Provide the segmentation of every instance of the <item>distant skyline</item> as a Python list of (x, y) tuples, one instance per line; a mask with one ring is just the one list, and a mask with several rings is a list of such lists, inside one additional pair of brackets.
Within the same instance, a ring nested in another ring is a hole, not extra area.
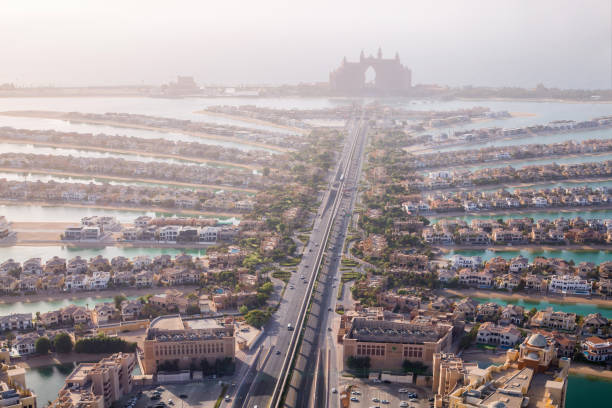
[(560, 88), (611, 88), (611, 0), (503, 0), (495, 1), (475, 0), (385, 1), (311, 0), (302, 2), (273, 0), (245, 1), (197, 1), (117, 0), (97, 1), (59, 0), (6, 0), (0, 3), (0, 83), (12, 82), (20, 86), (61, 86), (148, 84), (157, 85), (174, 80), (178, 74), (193, 76), (200, 85), (217, 84), (294, 84), (300, 82), (327, 82), (330, 71), (340, 64), (344, 56), (353, 61), (358, 60), (360, 51), (374, 55), (380, 45), (386, 58), (398, 52), (403, 63), (412, 69), (414, 84), (534, 87), (538, 83)]

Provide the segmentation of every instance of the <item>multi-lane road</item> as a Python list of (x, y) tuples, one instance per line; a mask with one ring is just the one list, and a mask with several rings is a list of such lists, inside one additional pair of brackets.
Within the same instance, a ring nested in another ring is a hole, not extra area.
[[(311, 235), (296, 273), (292, 274), (279, 308), (265, 329), (268, 340), (263, 343), (269, 346), (261, 355), (257, 371), (251, 371), (238, 391), (233, 403), (233, 407), (260, 408), (271, 406), (279, 406), (281, 392), (290, 376), (294, 382), (296, 377), (290, 375), (292, 364), (297, 362), (296, 356), (304, 358), (304, 342), (299, 341), (300, 328), (305, 325), (304, 340), (324, 345), (329, 325), (327, 307), (319, 313), (321, 306), (321, 292), (326, 293), (324, 302), (331, 305), (334, 279), (337, 272), (347, 223), (350, 218), (365, 144), (365, 123), (362, 116), (350, 121), (348, 127), (349, 131), (334, 174), (317, 213)], [(307, 322), (304, 317), (313, 292), (317, 299), (313, 306)], [(319, 284), (314, 286), (320, 263), (325, 279), (320, 279)], [(287, 405), (296, 406), (304, 406), (302, 401), (309, 400), (299, 393), (299, 400)], [(306, 375), (310, 379), (304, 386), (308, 388), (312, 385), (312, 376)], [(318, 334), (313, 331), (313, 323), (319, 327)], [(288, 330), (289, 323), (296, 330)], [(316, 309), (315, 323), (312, 318)]]

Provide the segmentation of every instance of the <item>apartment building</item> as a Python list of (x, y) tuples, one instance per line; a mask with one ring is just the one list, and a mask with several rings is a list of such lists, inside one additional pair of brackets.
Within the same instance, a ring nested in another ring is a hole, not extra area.
[(235, 358), (235, 346), (234, 329), (232, 325), (223, 326), (215, 319), (184, 320), (178, 315), (160, 316), (153, 320), (147, 330), (143, 347), (144, 351), (143, 363), (145, 374), (156, 374), (160, 366), (167, 362), (177, 362), (180, 369), (188, 369), (194, 365), (199, 368), (204, 359), (212, 365), (218, 359)]
[(116, 353), (95, 363), (80, 363), (66, 379), (64, 387), (59, 391), (57, 399), (51, 403), (50, 408), (110, 408), (113, 403), (132, 391), (132, 374), (136, 362), (134, 354)]
[(434, 353), (447, 352), (452, 342), (452, 326), (446, 324), (416, 323), (401, 321), (371, 320), (357, 316), (352, 322), (343, 339), (343, 357), (345, 361), (350, 357), (370, 357), (371, 369), (401, 369), (404, 360), (426, 364), (431, 366)]

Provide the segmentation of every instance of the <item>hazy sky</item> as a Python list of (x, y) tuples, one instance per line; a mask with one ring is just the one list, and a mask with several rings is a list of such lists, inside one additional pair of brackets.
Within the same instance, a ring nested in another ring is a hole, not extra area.
[(361, 49), (374, 55), (380, 45), (387, 57), (399, 52), (403, 62), (412, 68), (414, 83), (535, 86), (539, 81), (548, 86), (598, 88), (610, 88), (611, 56), (610, 0), (406, 0), (396, 1), (324, 0), (243, 0), (186, 1), (126, 0), (87, 1), (83, 0), (0, 0), (0, 83), (11, 82), (21, 85), (47, 85), (158, 84), (172, 80), (178, 74), (193, 75), (200, 84), (295, 83), (302, 81), (327, 81), (330, 70), (337, 66), (345, 54), (349, 60), (357, 59)]

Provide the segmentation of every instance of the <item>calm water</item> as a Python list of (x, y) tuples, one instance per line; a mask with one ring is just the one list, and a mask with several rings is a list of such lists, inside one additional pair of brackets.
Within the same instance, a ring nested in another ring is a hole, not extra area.
[(76, 367), (77, 363), (65, 363), (67, 364), (50, 365), (25, 370), (26, 384), (28, 388), (33, 390), (37, 395), (37, 406), (42, 407), (47, 406), (48, 402), (55, 400), (60, 389), (63, 387), (65, 379), (72, 371)]
[(610, 406), (609, 399), (612, 388), (612, 381), (604, 379), (580, 376), (576, 375), (569, 375), (569, 379), (566, 397), (566, 408), (595, 407), (601, 407)]
[(469, 250), (451, 250), (444, 254), (444, 258), (449, 258), (455, 254), (466, 256), (481, 256), (484, 261), (488, 260), (494, 257), (499, 256), (505, 259), (511, 259), (519, 255), (525, 256), (531, 263), (534, 258), (540, 256), (550, 258), (560, 258), (568, 261), (573, 260), (577, 264), (584, 261), (588, 261), (597, 264), (608, 261), (612, 261), (612, 251), (603, 250), (595, 251), (586, 251), (556, 249), (552, 250), (530, 250), (526, 249), (516, 250), (471, 249)]
[(195, 249), (165, 248), (116, 247), (110, 246), (99, 248), (87, 248), (68, 246), (12, 246), (8, 247), (0, 247), (0, 263), (10, 258), (16, 261), (21, 262), (33, 257), (38, 257), (42, 258), (43, 262), (54, 256), (58, 256), (67, 259), (73, 258), (78, 255), (84, 258), (91, 258), (100, 255), (110, 259), (116, 256), (124, 256), (130, 258), (142, 255), (148, 255), (152, 257), (162, 254), (168, 254), (174, 256), (184, 252), (196, 256), (203, 256), (206, 252), (205, 248)]
[(522, 218), (526, 217), (531, 218), (535, 221), (542, 219), (554, 220), (561, 217), (568, 218), (573, 218), (580, 217), (584, 219), (596, 218), (603, 219), (607, 219), (612, 218), (612, 210), (588, 211), (570, 211), (557, 210), (553, 211), (547, 211), (524, 213), (524, 214), (508, 212), (491, 215), (473, 214), (460, 216), (448, 217), (441, 216), (437, 217), (427, 217), (433, 223), (437, 222), (442, 219), (454, 219), (466, 221), (469, 224), (474, 219), (491, 219), (495, 220), (500, 219), (506, 220), (512, 218)]
[(506, 299), (494, 297), (486, 297), (482, 298), (478, 297), (474, 299), (480, 302), (492, 302), (504, 306), (508, 304), (513, 304), (523, 306), (525, 310), (529, 310), (535, 307), (538, 310), (550, 307), (557, 311), (562, 311), (568, 313), (573, 313), (585, 316), (592, 313), (600, 313), (607, 318), (612, 318), (612, 308), (607, 308), (592, 304), (584, 303), (549, 302), (544, 300), (536, 302), (532, 301), (526, 301), (521, 299), (517, 300), (513, 299)]
[(92, 207), (75, 207), (53, 206), (21, 205), (16, 204), (14, 205), (0, 205), (0, 215), (4, 215), (9, 222), (79, 222), (81, 218), (94, 215), (105, 216), (115, 216), (120, 223), (133, 223), (134, 219), (139, 216), (144, 215), (155, 217), (175, 217), (206, 218), (217, 218), (221, 224), (239, 224), (239, 219), (235, 217), (210, 217), (179, 213), (129, 210), (117, 210), (103, 209)]

